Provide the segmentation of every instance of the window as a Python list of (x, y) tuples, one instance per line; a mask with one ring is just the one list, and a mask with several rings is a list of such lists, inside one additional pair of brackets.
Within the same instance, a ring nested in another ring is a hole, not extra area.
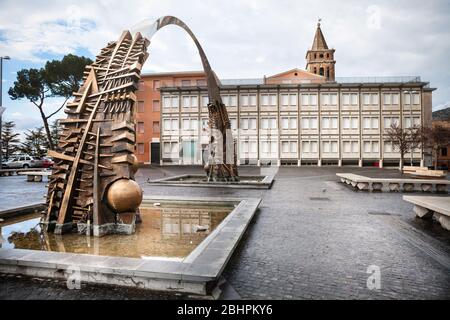
[(143, 155), (145, 152), (145, 147), (144, 143), (138, 143), (137, 146), (137, 150), (139, 155)]
[(138, 91), (142, 91), (140, 92), (144, 91), (145, 87), (145, 82), (143, 81), (139, 81), (138, 86)]
[(137, 126), (138, 133), (143, 134), (145, 131), (144, 122), (139, 122), (138, 121)]
[(163, 107), (166, 108), (178, 108), (179, 104), (179, 97), (177, 96), (164, 96), (163, 101)]
[(153, 103), (152, 108), (153, 112), (159, 112), (160, 110), (160, 101), (158, 100), (153, 100)]
[(317, 94), (301, 94), (301, 104), (304, 106), (317, 106)]
[(277, 104), (277, 94), (261, 94), (261, 106), (276, 106)]
[(178, 119), (164, 119), (163, 122), (163, 127), (164, 131), (170, 132), (171, 131), (177, 131), (179, 130), (178, 125)]
[(343, 117), (343, 129), (347, 130), (352, 129), (358, 129), (358, 117)]
[(281, 152), (285, 154), (289, 153), (294, 154), (298, 153), (297, 152), (297, 142), (295, 141), (282, 141), (281, 144)]
[(322, 142), (323, 152), (326, 153), (337, 153), (338, 151), (338, 142), (336, 141), (324, 141)]
[(421, 122), (420, 117), (406, 117), (404, 120), (404, 127), (407, 128), (411, 128), (413, 126), (420, 126)]
[(318, 142), (316, 141), (302, 141), (302, 153), (317, 153), (318, 151)]
[(256, 130), (256, 118), (241, 118), (241, 129), (246, 130)]
[(322, 120), (322, 129), (337, 129), (338, 127), (338, 121), (337, 117), (323, 117)]
[(160, 125), (159, 121), (154, 121), (152, 125), (153, 131), (153, 133), (159, 133), (160, 131)]
[(207, 84), (206, 80), (202, 79), (203, 80), (196, 80), (197, 87), (198, 86), (207, 86)]
[(230, 121), (230, 125), (232, 130), (236, 130), (237, 128), (237, 119), (235, 118), (231, 118)]
[(337, 93), (325, 93), (321, 95), (322, 103), (322, 105), (326, 106), (329, 105), (337, 105)]
[(201, 104), (202, 108), (204, 108), (208, 106), (209, 101), (209, 97), (207, 96), (201, 96)]
[(446, 157), (448, 156), (448, 149), (447, 147), (443, 147), (442, 149), (441, 147), (441, 156)]
[(363, 120), (363, 128), (366, 129), (378, 129), (379, 127), (379, 118), (377, 117), (364, 117)]
[(263, 117), (262, 119), (261, 117), (261, 128), (265, 130), (273, 129), (277, 129), (277, 122), (275, 117), (267, 118)]
[(318, 124), (317, 117), (302, 117), (302, 129), (318, 129)]
[(420, 102), (421, 98), (420, 93), (416, 92), (405, 92), (404, 95), (404, 104), (407, 105), (411, 105), (411, 100), (414, 105), (420, 105)]
[(236, 107), (237, 105), (237, 96), (235, 95), (221, 95), (222, 101), (225, 105), (225, 106), (232, 107)]
[(379, 142), (377, 141), (364, 141), (363, 144), (363, 149), (364, 153), (378, 153), (379, 151)]
[(363, 93), (363, 104), (366, 105), (378, 105), (379, 100), (378, 97), (378, 93)]
[(399, 125), (398, 124), (399, 119), (396, 117), (384, 117), (384, 128), (386, 129), (390, 128), (393, 124)]
[(281, 102), (282, 106), (297, 106), (297, 94), (289, 94), (285, 93), (287, 94), (281, 94)]
[(240, 103), (242, 107), (256, 107), (257, 103), (256, 102), (256, 94), (241, 94), (240, 97)]
[(383, 101), (384, 105), (398, 105), (399, 103), (399, 93), (384, 93), (383, 96)]
[(261, 144), (261, 152), (262, 156), (268, 157), (269, 155), (270, 157), (274, 156), (276, 157), (278, 153), (278, 143), (275, 141), (262, 141)]
[(297, 129), (297, 117), (282, 117), (281, 119), (282, 129)]
[(187, 87), (191, 86), (191, 80), (182, 80), (181, 82), (181, 86), (183, 87)]
[(145, 111), (145, 106), (144, 101), (138, 101), (137, 108), (137, 112), (140, 113), (144, 113)]
[(394, 150), (392, 142), (387, 141), (385, 142), (384, 143), (384, 152), (386, 153), (390, 153), (394, 152)]
[(198, 123), (197, 119), (193, 119), (185, 118), (186, 119), (182, 119), (182, 126), (183, 130), (190, 131), (195, 131), (197, 128)]
[(248, 156), (248, 154), (256, 154), (257, 152), (257, 142), (255, 141), (242, 141), (241, 144), (241, 148), (240, 153), (245, 155), (243, 157)]
[(359, 149), (358, 151), (359, 144), (358, 141), (343, 141), (343, 152), (346, 153), (358, 153)]
[(198, 96), (183, 96), (182, 99), (183, 104), (183, 108), (197, 108), (198, 106)]
[(155, 90), (155, 91), (159, 89), (160, 87), (160, 81), (158, 80), (154, 80), (153, 83), (153, 90)]
[(178, 152), (179, 154), (178, 147), (178, 142), (164, 142), (163, 145), (163, 153), (166, 155), (178, 157)]
[(345, 105), (358, 105), (358, 93), (343, 93), (342, 96), (342, 104)]

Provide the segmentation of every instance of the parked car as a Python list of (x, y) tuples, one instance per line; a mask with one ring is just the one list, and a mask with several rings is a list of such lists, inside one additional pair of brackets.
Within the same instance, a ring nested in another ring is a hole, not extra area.
[(38, 168), (42, 167), (43, 163), (43, 161), (38, 158), (27, 155), (19, 155), (21, 156), (16, 156), (11, 159), (11, 160), (6, 162), (4, 166), (4, 167), (13, 169), (22, 168)]
[(51, 158), (45, 157), (43, 157), (42, 160), (42, 167), (45, 168), (49, 168), (53, 167), (54, 163), (54, 162)]

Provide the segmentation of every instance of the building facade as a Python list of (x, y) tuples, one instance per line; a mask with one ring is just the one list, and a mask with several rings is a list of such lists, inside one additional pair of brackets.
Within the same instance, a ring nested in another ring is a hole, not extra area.
[(204, 87), (206, 84), (205, 77), (203, 72), (193, 71), (195, 72), (181, 72), (163, 73), (143, 74), (140, 81), (137, 93), (136, 112), (136, 154), (140, 163), (151, 164), (160, 164), (160, 143), (161, 121), (161, 98), (160, 89), (166, 87), (178, 88), (200, 86)]
[[(221, 80), (221, 92), (223, 103), (227, 106), (233, 134), (237, 141), (238, 164), (273, 165), (344, 165), (349, 164), (379, 166), (399, 163), (399, 155), (388, 140), (385, 131), (394, 121), (405, 127), (416, 125), (431, 126), (432, 88), (418, 77), (364, 78), (335, 78), (334, 49), (328, 48), (319, 23), (312, 47), (307, 54), (307, 70), (294, 69), (263, 79)], [(161, 110), (160, 117), (160, 164), (203, 164), (209, 136), (207, 87), (200, 76), (195, 83), (191, 78), (190, 83), (160, 85), (159, 89)], [(407, 162), (424, 165), (427, 161), (422, 150), (417, 150), (407, 157)], [(143, 78), (155, 80), (162, 75), (151, 75)], [(145, 148), (140, 161), (147, 162)], [(138, 157), (140, 140), (138, 136)]]

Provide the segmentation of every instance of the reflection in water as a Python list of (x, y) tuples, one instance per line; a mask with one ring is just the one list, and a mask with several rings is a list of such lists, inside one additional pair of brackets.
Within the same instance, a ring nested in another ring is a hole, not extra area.
[(23, 221), (16, 220), (0, 223), (0, 228), (2, 237), (0, 247), (49, 251), (79, 253), (98, 255), (133, 257), (172, 257), (181, 258), (185, 257), (201, 243), (222, 221), (235, 207), (223, 206), (207, 207), (203, 206), (186, 208), (173, 206), (169, 207), (164, 206), (156, 208), (141, 208), (142, 224), (138, 225), (134, 235), (109, 235), (99, 238), (75, 234), (58, 235), (46, 233), (42, 231), (39, 224), (40, 218), (36, 215), (29, 217)]

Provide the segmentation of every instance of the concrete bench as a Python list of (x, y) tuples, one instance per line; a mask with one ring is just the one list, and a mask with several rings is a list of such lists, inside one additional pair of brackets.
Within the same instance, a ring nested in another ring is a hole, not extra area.
[(414, 204), (414, 211), (417, 217), (424, 219), (430, 219), (434, 215), (435, 217), (440, 223), (443, 228), (450, 231), (450, 197), (442, 197), (420, 196), (403, 196), (403, 200), (408, 202)]
[(405, 166), (403, 169), (406, 174), (417, 176), (428, 177), (441, 178), (445, 178), (447, 174), (446, 173), (445, 171), (441, 170), (431, 170), (426, 167), (417, 167)]
[(26, 175), (27, 177), (27, 181), (30, 182), (42, 182), (44, 176), (49, 176), (53, 173), (49, 172), (43, 171), (30, 171), (28, 172), (19, 172), (19, 175)]
[(409, 192), (428, 192), (447, 193), (450, 185), (450, 180), (444, 180), (412, 179), (384, 178), (372, 178), (354, 174), (344, 173), (337, 173), (336, 175), (340, 178), (342, 183), (349, 185), (358, 190), (365, 191)]

